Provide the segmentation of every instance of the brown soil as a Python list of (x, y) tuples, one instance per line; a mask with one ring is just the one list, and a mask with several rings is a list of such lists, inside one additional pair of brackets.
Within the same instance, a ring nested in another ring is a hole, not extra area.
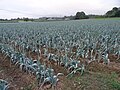
[[(116, 60), (116, 57), (111, 55), (112, 56), (109, 56), (111, 61), (109, 65), (106, 65), (101, 63), (93, 62), (91, 63), (86, 67), (87, 69), (84, 75), (82, 77), (78, 74), (75, 75), (75, 78), (69, 79), (67, 79), (64, 75), (63, 77), (59, 77), (60, 79), (60, 80), (57, 86), (56, 90), (109, 90), (109, 88), (107, 87), (102, 88), (104, 89), (100, 89), (100, 85), (103, 85), (102, 82), (100, 82), (98, 81), (95, 73), (103, 73), (112, 74), (110, 73), (115, 72), (119, 75), (118, 79), (120, 82), (120, 62), (119, 64)], [(31, 86), (33, 88), (29, 90), (39, 90), (41, 90), (37, 87), (36, 83), (36, 80), (34, 76), (32, 75), (28, 75), (27, 73), (23, 72), (17, 67), (14, 65), (10, 65), (10, 61), (8, 57), (7, 58), (2, 54), (0, 52), (0, 79), (3, 79), (9, 82), (10, 84), (10, 89), (8, 90), (28, 90), (24, 88), (28, 88)], [(63, 67), (58, 66), (53, 63), (47, 62), (42, 56), (41, 60), (43, 60), (40, 62), (46, 61), (48, 66), (51, 66), (55, 71), (55, 73), (61, 72), (65, 74), (66, 75), (68, 74), (67, 70)], [(37, 57), (36, 53), (31, 53), (31, 56), (35, 59), (37, 59)], [(48, 90), (48, 88), (51, 86), (47, 85), (44, 88), (43, 86), (43, 90)], [(81, 82), (77, 82), (76, 83), (76, 78), (80, 78), (81, 77)], [(87, 86), (86, 84), (88, 83), (83, 83), (82, 81), (84, 80), (88, 80), (85, 82), (87, 82), (91, 83)], [(53, 90), (53, 88), (49, 89), (49, 90)], [(106, 88), (108, 89), (105, 89)]]

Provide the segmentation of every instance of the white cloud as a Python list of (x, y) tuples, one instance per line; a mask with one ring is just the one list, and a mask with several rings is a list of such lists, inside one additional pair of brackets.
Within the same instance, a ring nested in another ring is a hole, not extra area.
[(83, 1), (77, 0), (0, 0), (0, 18), (9, 18), (13, 17), (11, 18), (22, 17), (35, 17), (46, 16), (50, 16), (54, 15), (58, 16), (63, 15), (61, 16), (68, 15), (73, 15), (78, 11), (84, 11), (88, 14), (103, 14), (108, 10), (112, 9), (115, 6), (119, 6), (120, 2), (119, 0), (81, 0)]

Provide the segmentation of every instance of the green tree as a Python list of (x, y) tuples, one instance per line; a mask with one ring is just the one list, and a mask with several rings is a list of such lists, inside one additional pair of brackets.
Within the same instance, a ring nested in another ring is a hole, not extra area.
[(119, 8), (115, 7), (111, 10), (114, 11), (118, 11), (118, 9)]
[(29, 18), (23, 18), (24, 21), (29, 21)]
[(115, 6), (112, 10), (108, 11), (105, 15), (107, 17), (120, 17), (120, 9), (116, 7)]
[(120, 10), (118, 11), (117, 11), (115, 15), (116, 17), (120, 17)]
[(84, 12), (77, 12), (75, 16), (75, 19), (87, 19), (88, 18), (85, 14)]

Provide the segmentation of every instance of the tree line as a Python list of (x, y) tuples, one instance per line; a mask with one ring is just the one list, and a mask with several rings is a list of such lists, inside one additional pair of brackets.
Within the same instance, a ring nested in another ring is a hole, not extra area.
[(76, 19), (74, 20), (78, 19), (82, 19), (95, 18), (107, 18), (116, 17), (120, 17), (120, 6), (119, 8), (115, 7), (113, 9), (108, 11), (103, 15), (87, 15), (83, 12), (77, 12), (73, 19)]
[[(103, 15), (86, 15), (85, 12), (81, 11), (82, 12), (78, 12), (73, 16), (65, 16), (60, 19), (65, 20), (66, 20), (66, 18), (70, 20), (76, 20), (83, 19), (96, 18), (107, 18), (116, 17), (120, 17), (120, 6), (119, 8), (115, 7), (113, 9), (108, 11)], [(47, 21), (47, 18), (43, 17), (45, 18), (39, 18), (38, 20), (34, 19), (27, 18), (23, 17), (24, 18), (10, 19), (11, 20), (4, 19), (0, 19), (0, 21)], [(56, 18), (56, 20), (57, 20), (57, 19)]]

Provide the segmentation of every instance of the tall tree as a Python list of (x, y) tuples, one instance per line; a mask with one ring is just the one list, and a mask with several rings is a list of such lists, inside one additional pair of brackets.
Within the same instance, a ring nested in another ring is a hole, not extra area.
[(109, 11), (105, 14), (107, 18), (108, 17), (120, 17), (120, 8), (114, 7), (113, 9)]
[(85, 14), (84, 12), (77, 12), (75, 16), (75, 19), (87, 19), (88, 18)]

